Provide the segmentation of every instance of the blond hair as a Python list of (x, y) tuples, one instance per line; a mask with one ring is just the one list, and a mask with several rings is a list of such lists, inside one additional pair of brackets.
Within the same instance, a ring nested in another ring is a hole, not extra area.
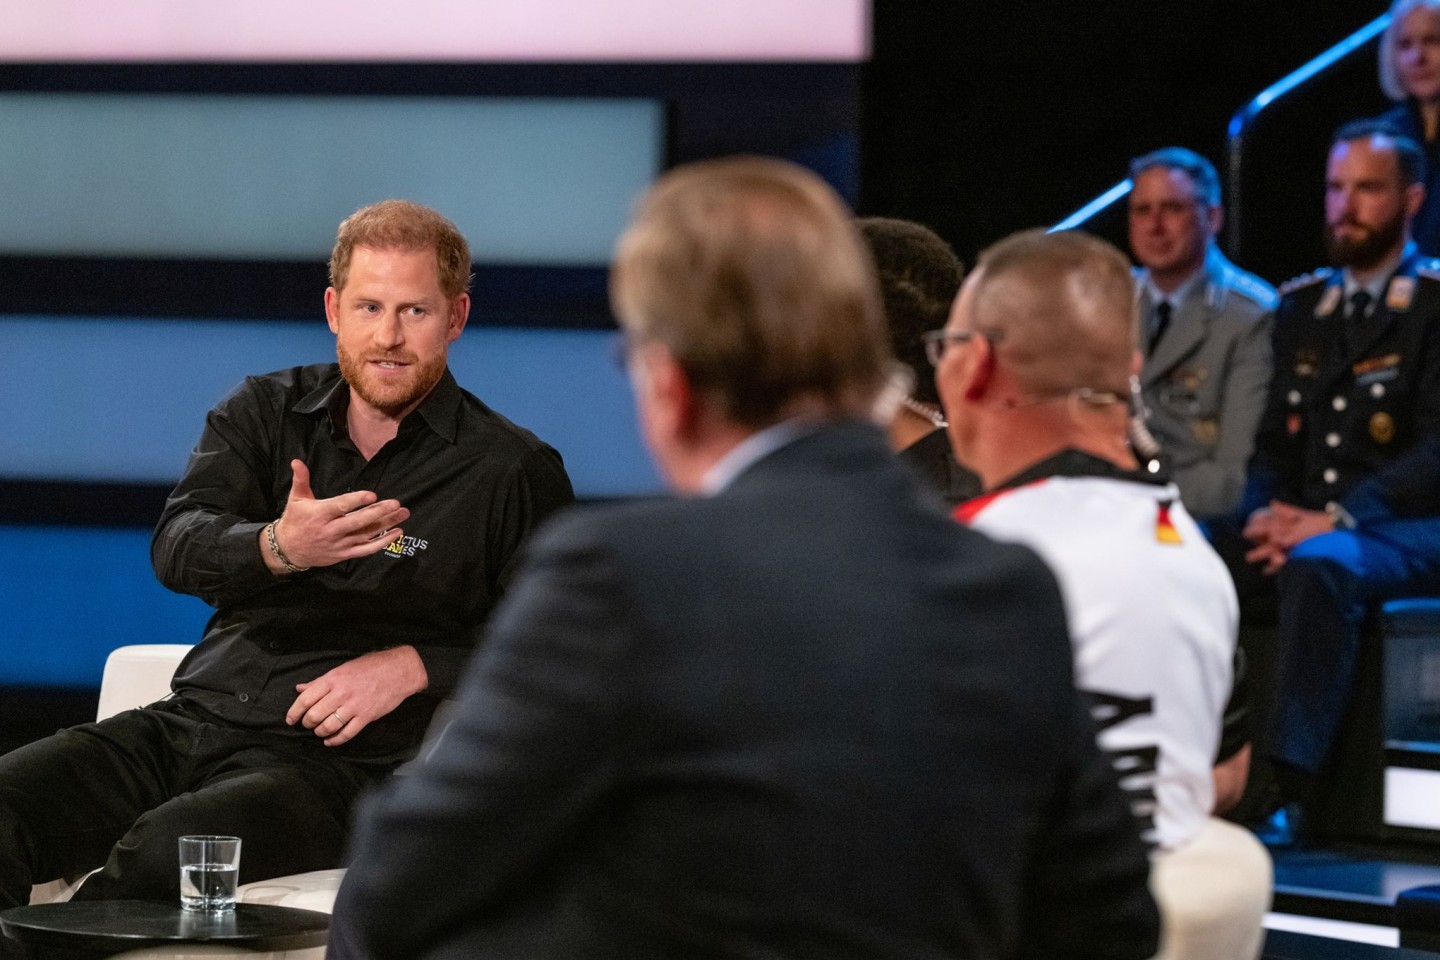
[(784, 419), (791, 404), (805, 398), (835, 416), (864, 416), (884, 382), (890, 361), (873, 266), (842, 201), (819, 177), (795, 165), (775, 159), (740, 157), (689, 164), (664, 175), (643, 198), (633, 223), (620, 240), (611, 275), (611, 301), (617, 317), (631, 343), (661, 342), (718, 411), (736, 423), (757, 427)]
[(1394, 0), (1389, 11), (1390, 19), (1381, 37), (1377, 59), (1380, 85), (1385, 95), (1394, 101), (1402, 101), (1409, 95), (1402, 85), (1396, 61), (1396, 44), (1401, 23), (1408, 14), (1417, 9), (1424, 9), (1436, 16), (1440, 16), (1440, 0)]

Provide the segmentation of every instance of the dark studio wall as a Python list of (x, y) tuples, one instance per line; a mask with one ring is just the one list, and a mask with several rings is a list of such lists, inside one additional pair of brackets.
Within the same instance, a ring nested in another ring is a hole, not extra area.
[[(1081, 3), (1040, 0), (928, 3), (875, 0), (873, 59), (863, 70), (861, 209), (864, 214), (902, 216), (930, 224), (949, 240), (968, 263), (982, 247), (1015, 230), (1054, 223), (1125, 176), (1127, 158), (1170, 143), (1192, 147), (1223, 167), (1226, 132), (1231, 115), (1254, 95), (1384, 12), (1386, 3), (1357, 0), (1263, 3), (1241, 0)], [(1325, 149), (1334, 127), (1353, 116), (1374, 114), (1389, 106), (1377, 87), (1373, 44), (1310, 89), (1280, 102), (1255, 126), (1245, 191), (1245, 264), (1275, 282), (1320, 264), (1320, 193)], [(1092, 229), (1123, 245), (1125, 224), (1118, 211), (1096, 221)]]

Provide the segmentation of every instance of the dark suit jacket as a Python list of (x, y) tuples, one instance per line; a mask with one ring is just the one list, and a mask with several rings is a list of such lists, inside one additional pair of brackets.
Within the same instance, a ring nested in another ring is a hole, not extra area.
[(1432, 570), (1440, 567), (1440, 434), (1429, 434), (1416, 443), (1410, 450), (1356, 488), (1346, 499), (1345, 503), (1360, 535), (1380, 538), (1414, 558), (1427, 562)]
[(1072, 686), (1070, 649), (1056, 583), (1031, 552), (996, 544), (949, 521), (869, 426), (844, 423), (804, 436), (755, 463), (718, 496), (575, 511), (539, 535), (459, 694), (459, 713), (415, 776), (400, 777), (360, 821), (352, 866), (336, 903), (336, 925), (354, 929), (374, 958), (905, 957), (1148, 957), (1155, 950), (1157, 917), (1146, 888), (1147, 859)]

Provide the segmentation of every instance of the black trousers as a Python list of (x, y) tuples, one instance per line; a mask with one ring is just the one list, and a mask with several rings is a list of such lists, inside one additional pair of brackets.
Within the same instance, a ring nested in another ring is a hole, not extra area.
[[(177, 698), (69, 729), (0, 757), (0, 909), (28, 902), (31, 885), (104, 867), (77, 890), (75, 899), (146, 899), (179, 902), (177, 837), (187, 834), (231, 834), (242, 839), (240, 883), (342, 865), (352, 808), (359, 793), (390, 773), (388, 767), (370, 767), (342, 759), (318, 740), (242, 729), (219, 722), (198, 708)], [(0, 936), (0, 958), (16, 944)]]

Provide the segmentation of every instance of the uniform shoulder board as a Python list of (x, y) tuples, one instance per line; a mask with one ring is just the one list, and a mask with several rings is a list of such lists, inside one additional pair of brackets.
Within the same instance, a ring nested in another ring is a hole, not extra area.
[(1229, 277), (1230, 285), (1234, 291), (1267, 310), (1273, 310), (1277, 302), (1277, 293), (1270, 285), (1252, 274), (1237, 270)]
[(1434, 258), (1425, 258), (1418, 261), (1416, 267), (1416, 275), (1432, 281), (1440, 281), (1440, 259)]
[(1330, 268), (1323, 268), (1296, 277), (1280, 285), (1277, 292), (1281, 296), (1287, 296), (1292, 293), (1321, 282), (1327, 282), (1331, 277), (1334, 271)]

